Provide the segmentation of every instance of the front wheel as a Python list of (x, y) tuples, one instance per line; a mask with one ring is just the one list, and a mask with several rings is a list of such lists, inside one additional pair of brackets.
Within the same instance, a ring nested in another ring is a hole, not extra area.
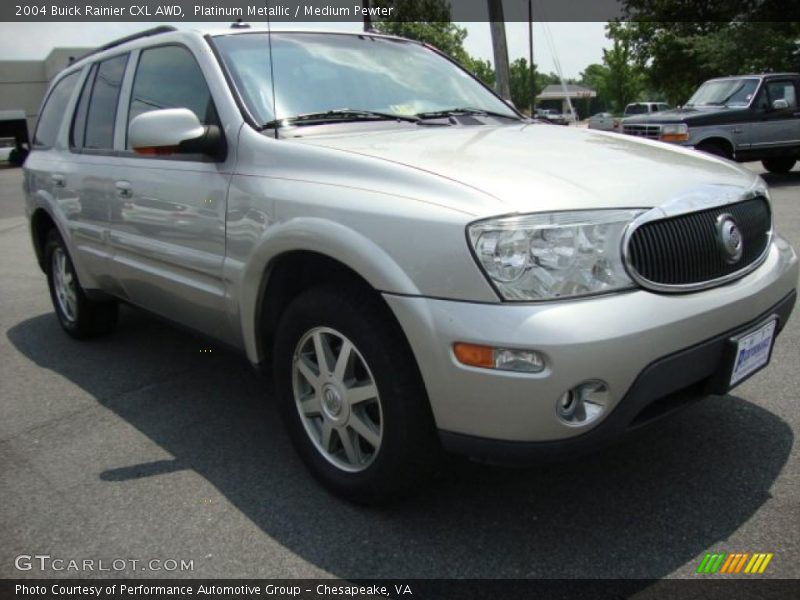
[(397, 324), (392, 321), (387, 309), (370, 289), (343, 289), (323, 286), (306, 291), (290, 303), (281, 318), (274, 343), (274, 379), (280, 409), (295, 448), (306, 465), (320, 482), (336, 494), (357, 503), (376, 504), (391, 500), (406, 491), (437, 463), (439, 450), (427, 397), (412, 354)]
[(78, 280), (72, 261), (65, 244), (56, 230), (52, 229), (48, 234), (45, 246), (45, 258), (46, 272), (51, 298), (56, 315), (62, 328), (71, 336), (77, 338), (86, 338), (106, 334), (112, 331), (116, 325), (118, 310), (117, 302), (111, 301), (94, 301), (87, 297)]
[(767, 171), (771, 173), (781, 174), (788, 173), (793, 168), (796, 163), (796, 159), (789, 157), (779, 157), (762, 160), (762, 164)]

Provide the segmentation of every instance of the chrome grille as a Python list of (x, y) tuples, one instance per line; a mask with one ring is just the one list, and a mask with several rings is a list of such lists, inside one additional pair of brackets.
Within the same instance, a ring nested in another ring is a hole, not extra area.
[(661, 131), (661, 125), (641, 124), (627, 124), (623, 123), (623, 133), (634, 136), (643, 137), (650, 139), (659, 139)]
[[(764, 197), (758, 196), (747, 200), (664, 219), (646, 222), (638, 227), (630, 234), (626, 248), (628, 268), (633, 271), (631, 275), (645, 287), (689, 289), (705, 287), (716, 282), (722, 282), (743, 274), (763, 258), (771, 237), (771, 214), (768, 202)], [(723, 214), (730, 215), (736, 223), (742, 240), (742, 256), (732, 264), (721, 244), (716, 220)]]

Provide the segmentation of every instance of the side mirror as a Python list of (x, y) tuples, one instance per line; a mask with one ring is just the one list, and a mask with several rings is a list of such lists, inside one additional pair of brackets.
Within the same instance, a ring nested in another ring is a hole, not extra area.
[(191, 110), (184, 108), (172, 108), (151, 111), (140, 114), (131, 121), (129, 128), (129, 145), (138, 154), (149, 156), (166, 156), (174, 154), (204, 154), (219, 160), (225, 159), (225, 142), (219, 127), (213, 125), (203, 126)]
[(787, 110), (789, 107), (789, 102), (785, 99), (775, 99), (772, 104), (772, 110)]

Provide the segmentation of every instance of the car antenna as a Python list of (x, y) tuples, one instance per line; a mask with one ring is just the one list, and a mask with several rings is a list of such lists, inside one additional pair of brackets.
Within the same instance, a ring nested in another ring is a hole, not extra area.
[(270, 15), (269, 0), (265, 0), (265, 4), (267, 11), (268, 46), (269, 48), (270, 74), (272, 93), (273, 112), (274, 132), (274, 137), (278, 140), (278, 125), (275, 90), (275, 83), (273, 61), (271, 30), (271, 22)]

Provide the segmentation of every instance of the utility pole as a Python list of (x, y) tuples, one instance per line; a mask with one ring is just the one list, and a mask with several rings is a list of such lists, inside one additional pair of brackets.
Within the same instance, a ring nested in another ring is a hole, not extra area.
[(510, 73), (503, 11), (502, 0), (487, 0), (489, 12), (496, 77), (496, 90), (499, 95), (509, 101), (511, 97), (510, 90)]
[(364, 9), (363, 14), (363, 29), (365, 32), (369, 32), (373, 31), (371, 19), (369, 12), (370, 4), (370, 0), (362, 0), (362, 5)]
[(533, 28), (533, 21), (532, 0), (528, 0), (528, 8), (529, 42), (529, 66), (530, 88), (530, 116), (533, 117), (535, 111), (536, 89), (534, 55)]

